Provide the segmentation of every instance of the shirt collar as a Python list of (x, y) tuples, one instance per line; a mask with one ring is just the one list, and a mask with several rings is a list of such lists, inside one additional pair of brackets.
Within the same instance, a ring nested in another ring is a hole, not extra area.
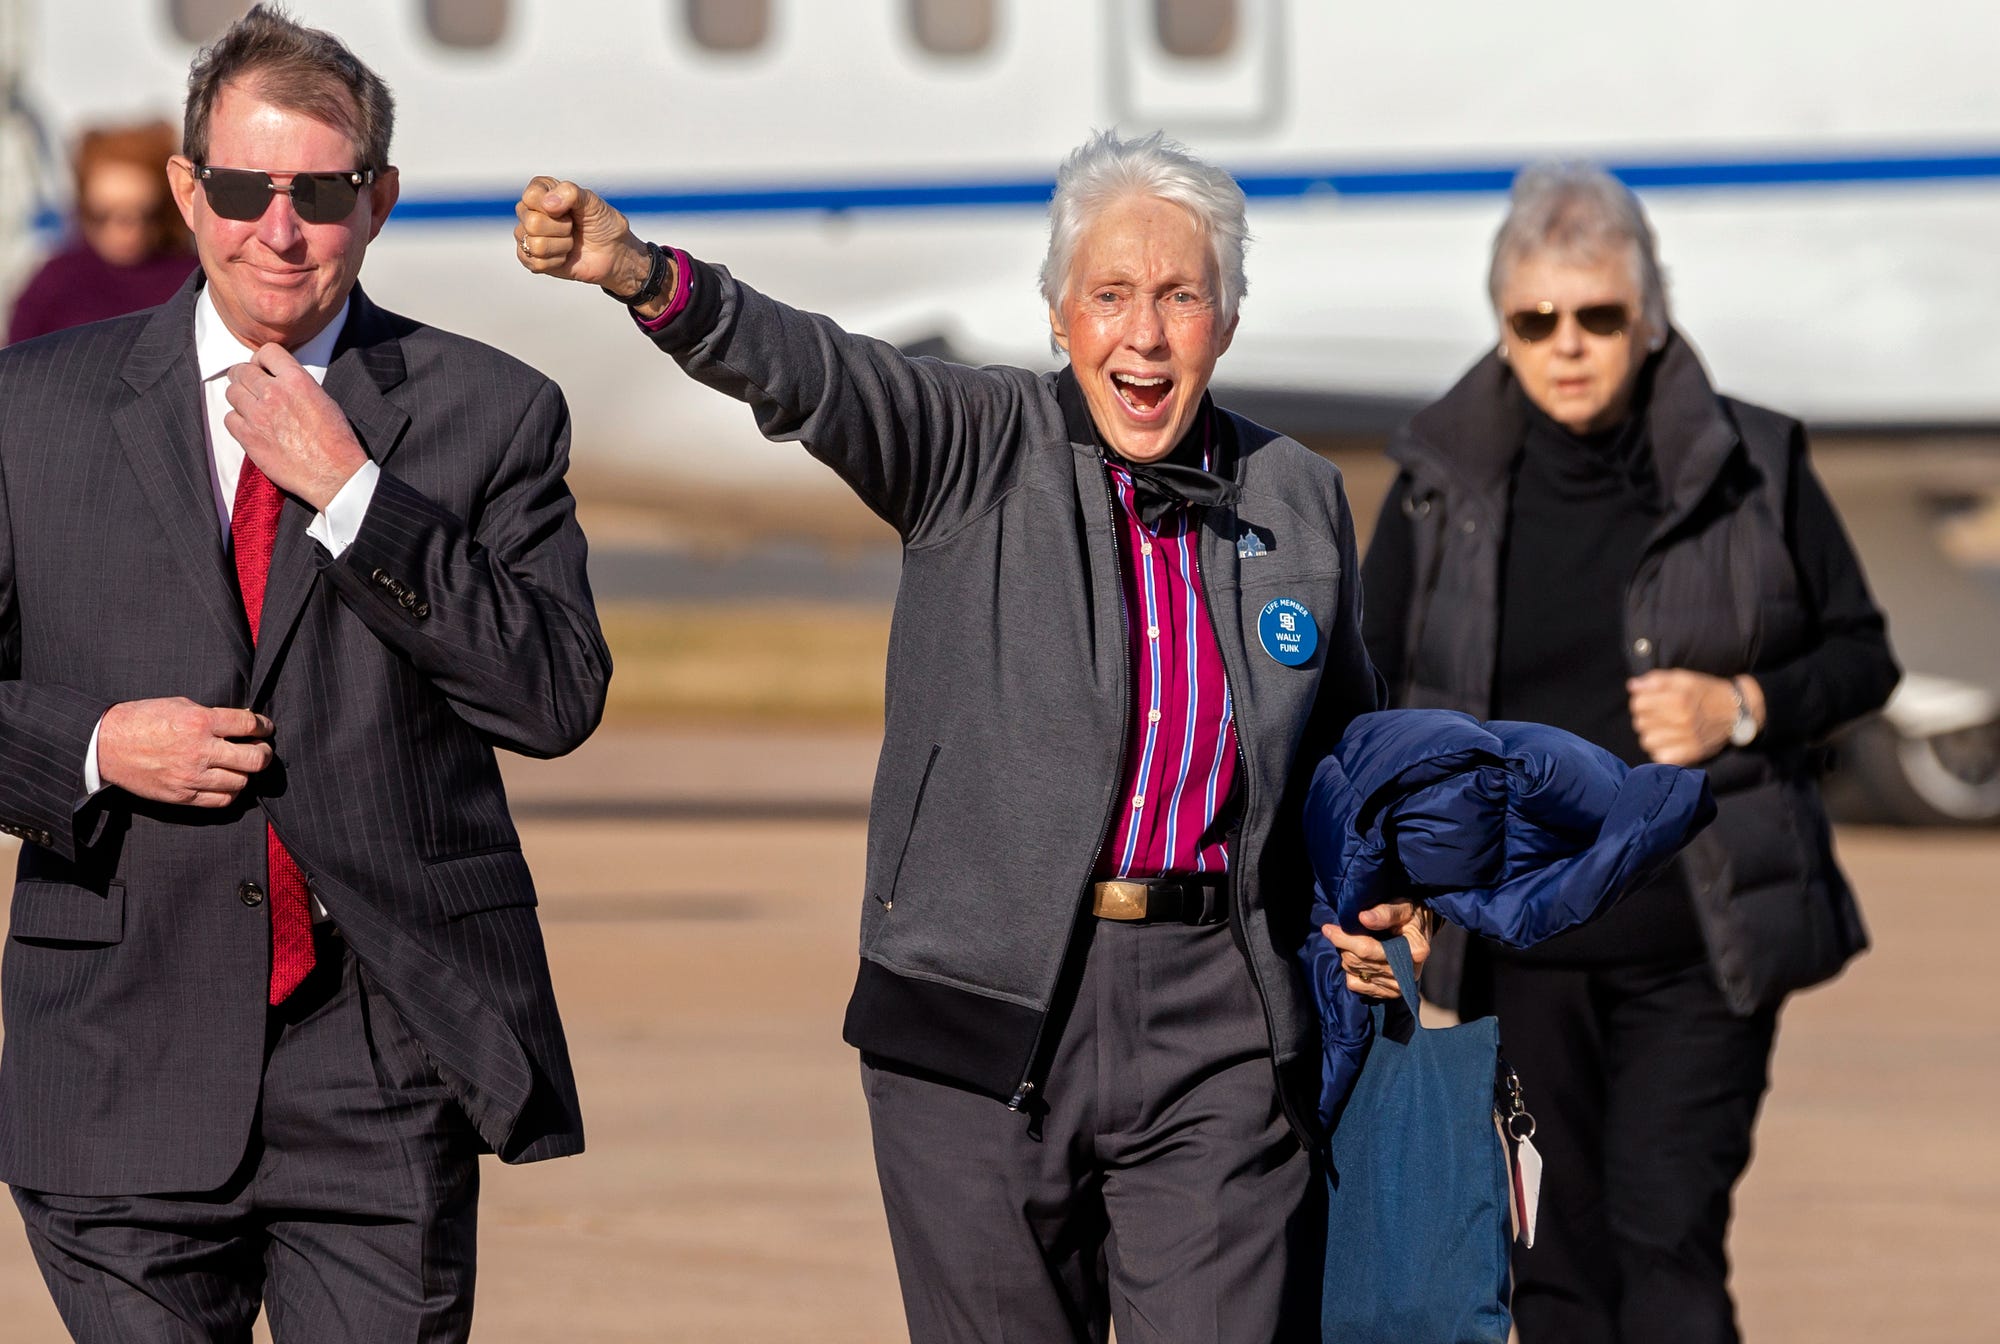
[[(195, 340), (198, 369), (201, 380), (207, 382), (250, 358), (250, 350), (228, 330), (216, 308), (209, 287), (203, 286), (196, 301)], [(293, 351), (294, 357), (318, 380), (323, 381), (336, 344), (349, 316), (352, 304), (351, 293), (328, 324), (319, 332)]]

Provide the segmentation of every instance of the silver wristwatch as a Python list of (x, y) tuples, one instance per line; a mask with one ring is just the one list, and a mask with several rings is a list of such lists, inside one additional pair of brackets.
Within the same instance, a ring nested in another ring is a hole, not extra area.
[(1757, 737), (1759, 728), (1741, 687), (1739, 678), (1732, 678), (1729, 683), (1735, 707), (1735, 718), (1729, 734), (1730, 745), (1740, 748), (1749, 746)]

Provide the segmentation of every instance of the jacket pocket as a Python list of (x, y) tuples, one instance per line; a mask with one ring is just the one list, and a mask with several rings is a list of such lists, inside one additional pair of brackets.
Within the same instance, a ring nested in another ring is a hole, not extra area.
[(434, 860), (425, 866), (425, 882), (434, 918), (445, 922), (487, 910), (537, 906), (537, 898), (525, 859), (516, 846)]
[(123, 879), (112, 879), (102, 893), (73, 883), (33, 879), (17, 882), (11, 907), (9, 933), (13, 938), (100, 946), (118, 943), (123, 939), (125, 888)]
[(911, 806), (910, 817), (886, 891), (880, 902), (884, 909), (892, 908), (897, 892), (903, 867), (908, 855), (930, 779), (941, 750), (941, 744), (933, 744), (931, 748)]
[(1271, 595), (1291, 595), (1282, 590), (1303, 587), (1317, 589), (1331, 587), (1337, 590), (1340, 570), (1338, 564), (1303, 564), (1296, 561), (1283, 567), (1260, 568), (1256, 560), (1242, 561), (1235, 575), (1218, 577), (1215, 587), (1219, 589), (1239, 589), (1247, 593), (1253, 591), (1262, 594), (1268, 590)]

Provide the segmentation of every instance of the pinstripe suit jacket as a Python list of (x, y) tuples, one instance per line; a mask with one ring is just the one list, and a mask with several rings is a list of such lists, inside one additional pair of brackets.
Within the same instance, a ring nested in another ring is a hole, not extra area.
[[(268, 908), (239, 899), (241, 882), (265, 882), (264, 821), (276, 828), (373, 979), (399, 1009), (488, 1145), (512, 1162), (580, 1151), (582, 1127), (528, 874), (495, 765), (496, 746), (543, 757), (574, 749), (600, 718), (610, 667), (585, 576), (585, 545), (566, 486), (568, 411), (555, 384), (497, 351), (375, 308), (359, 290), (324, 384), (384, 472), (356, 541), (336, 560), (305, 535), (311, 509), (287, 499), (253, 649), (213, 506), (192, 337), (199, 274), (166, 306), (0, 350), (0, 827), (24, 837), (0, 982), (6, 1040), (0, 1066), (0, 1181), (81, 1195), (206, 1191), (223, 1185), (243, 1157), (260, 1090), (269, 952)], [(176, 694), (209, 705), (251, 705), (274, 719), (277, 762), (227, 811), (156, 805), (111, 788), (79, 810), (85, 749), (97, 720), (113, 702)]]

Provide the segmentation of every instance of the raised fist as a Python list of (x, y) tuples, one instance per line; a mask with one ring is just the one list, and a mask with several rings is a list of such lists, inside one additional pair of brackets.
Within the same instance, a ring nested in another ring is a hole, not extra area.
[(645, 283), (651, 262), (643, 242), (633, 234), (625, 217), (595, 192), (549, 176), (538, 176), (529, 183), (516, 207), (518, 223), (514, 232), (517, 256), (522, 265), (533, 272), (606, 287), (618, 293), (633, 293)]

